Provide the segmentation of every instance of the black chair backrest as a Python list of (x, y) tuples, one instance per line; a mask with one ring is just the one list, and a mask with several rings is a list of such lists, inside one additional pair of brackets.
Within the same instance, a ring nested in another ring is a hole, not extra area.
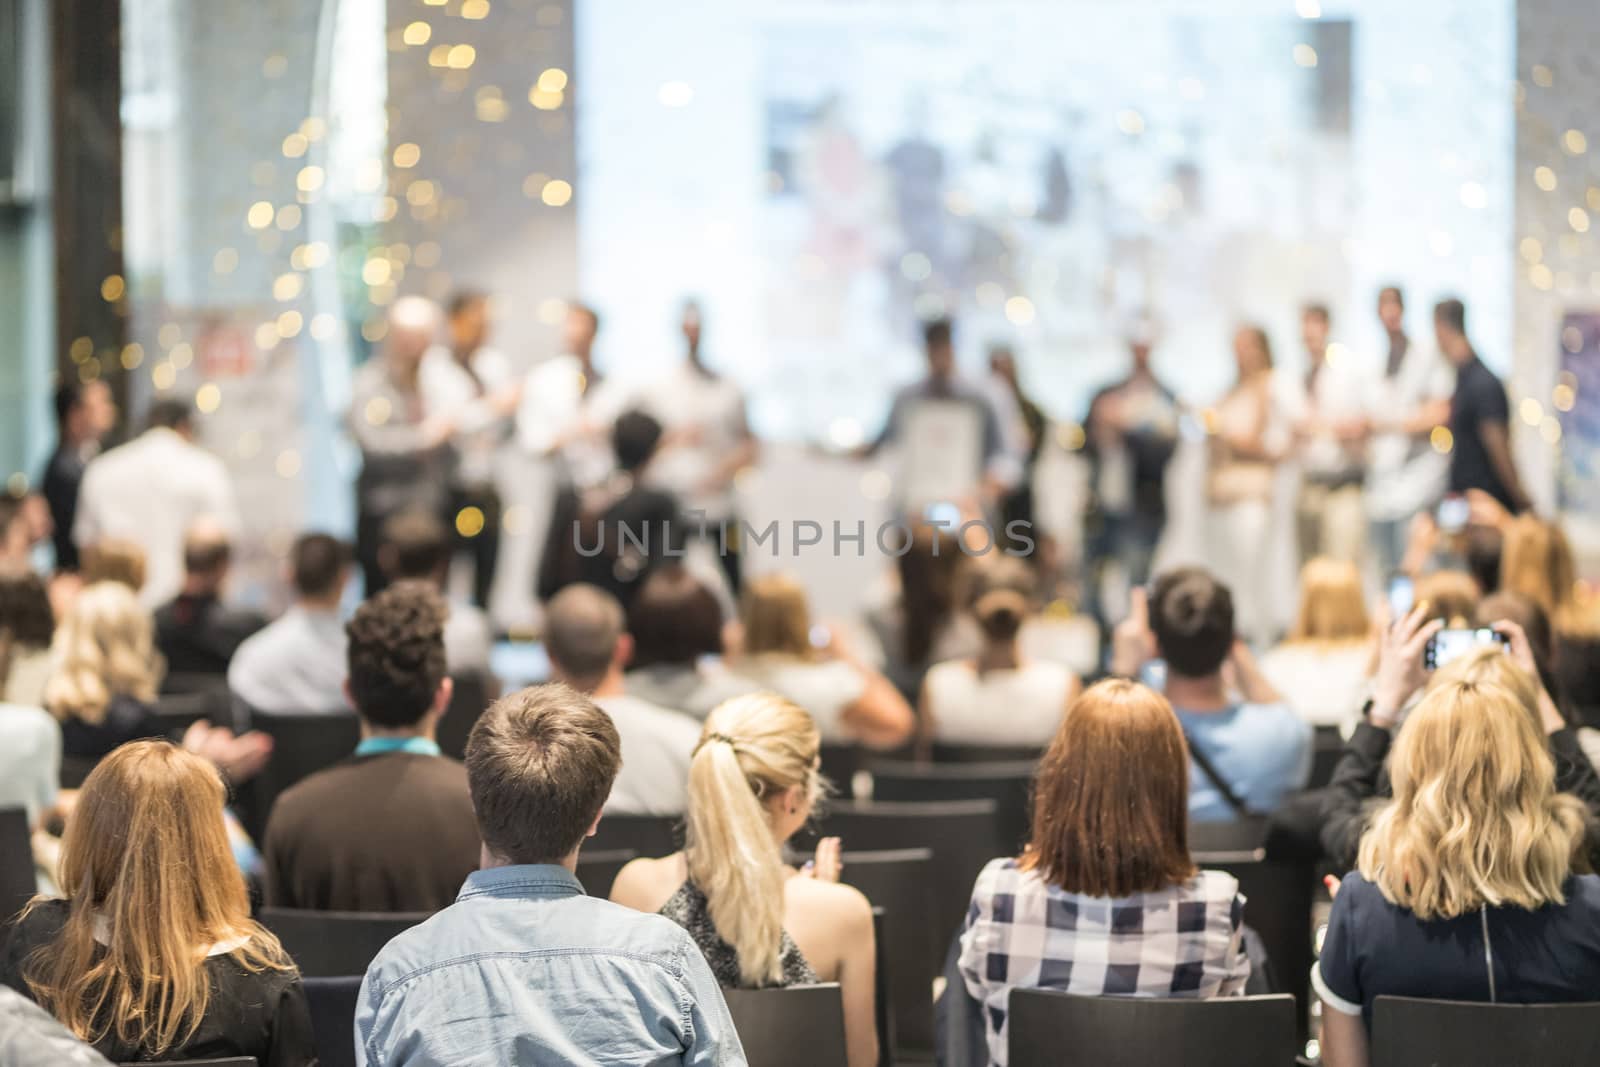
[(422, 913), (374, 913), (319, 911), (265, 907), (261, 910), (259, 921), (278, 937), (286, 951), (306, 977), (339, 977), (364, 975), (373, 958), (392, 938), (430, 917)]
[(61, 789), (80, 789), (86, 778), (98, 763), (98, 757), (79, 756), (63, 753), (58, 779)]
[(587, 895), (599, 898), (608, 898), (613, 884), (622, 867), (639, 855), (631, 849), (591, 850), (586, 848), (579, 852), (576, 874)]
[[(242, 1057), (212, 1058), (197, 1060), (188, 1059), (180, 1061), (185, 1067), (257, 1067), (258, 1062), (254, 1057), (244, 1056)], [(118, 1067), (148, 1067), (148, 1063), (129, 1063), (125, 1062)]]
[(794, 847), (803, 853), (814, 847), (818, 836), (840, 836), (846, 849), (866, 851), (911, 848), (931, 848), (935, 861), (930, 880), (934, 895), (934, 910), (930, 920), (930, 935), (936, 944), (944, 944), (964, 920), (977, 874), (988, 861), (1003, 853), (997, 803), (992, 798), (931, 803), (865, 802), (842, 802), (829, 805), (816, 824), (795, 837)]
[(22, 909), (37, 891), (27, 815), (23, 807), (11, 808), (0, 808), (0, 928), (4, 927)]
[(1013, 989), (1008, 1002), (1008, 1060), (1011, 1067), (1140, 1067), (1155, 1064), (1181, 1064), (1185, 1067), (1286, 1067), (1296, 1061), (1295, 1003), (1288, 995), (1194, 999), (1135, 997), (1081, 997), (1045, 990)]
[(998, 806), (1001, 833), (992, 855), (1017, 854), (1026, 843), (1031, 817), (1031, 797), (1036, 764), (1032, 762), (1012, 762), (1000, 764), (912, 764), (874, 763), (871, 768), (873, 779), (873, 800), (878, 801), (929, 802), (980, 799), (994, 799)]
[(891, 980), (892, 966), (886, 954), (885, 909), (880, 906), (873, 906), (872, 911), (875, 953), (874, 1018), (879, 1050), (878, 1067), (891, 1067), (894, 1062), (895, 1035), (894, 1014), (890, 1001), (889, 988)]
[(272, 806), (279, 795), (300, 781), (349, 757), (360, 741), (360, 722), (354, 711), (282, 714), (253, 713), (251, 717), (252, 726), (272, 736), (274, 748), (266, 766), (248, 785), (250, 818), (246, 823), (259, 840)]
[(1189, 826), (1189, 847), (1192, 852), (1243, 852), (1261, 849), (1267, 837), (1268, 827), (1266, 818), (1254, 817), (1232, 820), (1191, 822)]
[(1334, 770), (1346, 747), (1344, 738), (1337, 727), (1327, 726), (1316, 726), (1314, 734), (1312, 770), (1306, 788), (1314, 790), (1323, 788), (1330, 782)]
[(602, 814), (595, 836), (586, 840), (584, 848), (593, 851), (631, 851), (640, 857), (657, 858), (669, 855), (683, 846), (682, 816)]
[(842, 998), (838, 983), (755, 990), (729, 989), (723, 991), (748, 1061), (753, 1067), (845, 1067), (847, 1057)]
[(167, 734), (175, 739), (180, 739), (187, 728), (198, 720), (205, 719), (217, 726), (232, 726), (232, 699), (222, 679), (213, 677), (209, 686), (162, 693), (158, 698), (154, 709), (156, 717), (161, 720)]
[(1380, 996), (1376, 999), (1373, 1011), (1371, 1062), (1374, 1067), (1412, 1067), (1416, 1065), (1444, 1065), (1455, 1067), (1591, 1067), (1600, 1062), (1600, 1003), (1532, 1004), (1493, 1004)]
[(934, 1030), (931, 990), (941, 948), (933, 936), (935, 907), (933, 850), (927, 848), (843, 852), (842, 881), (858, 889), (885, 912), (879, 933), (879, 955), (889, 976), (879, 984), (885, 988), (898, 1050), (923, 1053), (933, 1048)]
[(1242, 921), (1258, 934), (1270, 960), (1275, 990), (1293, 995), (1297, 1004), (1297, 1032), (1305, 1037), (1310, 996), (1310, 969), (1314, 961), (1312, 905), (1317, 888), (1314, 862), (1303, 858), (1266, 859), (1258, 850), (1247, 852), (1191, 852), (1195, 863), (1201, 868), (1226, 871), (1235, 877), (1246, 900)]
[(1044, 753), (1044, 748), (1040, 746), (1013, 746), (957, 744), (934, 742), (931, 752), (932, 760), (935, 764), (950, 763), (1037, 763)]
[(361, 975), (334, 977), (310, 977), (303, 980), (312, 1026), (319, 1067), (355, 1067), (354, 1022), (362, 979)]
[(451, 701), (437, 727), (436, 740), (443, 754), (458, 760), (463, 759), (466, 745), (472, 729), (488, 705), (490, 688), (489, 679), (479, 672), (467, 672), (459, 675), (452, 675), (453, 689)]
[(838, 797), (849, 798), (854, 796), (854, 778), (857, 772), (865, 769), (871, 751), (855, 743), (824, 741), (819, 747), (820, 772), (830, 783)]

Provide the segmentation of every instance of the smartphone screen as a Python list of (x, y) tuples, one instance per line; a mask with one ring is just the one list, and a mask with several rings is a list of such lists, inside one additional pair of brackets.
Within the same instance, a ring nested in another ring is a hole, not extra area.
[(1397, 621), (1409, 614), (1414, 606), (1414, 582), (1409, 576), (1396, 574), (1390, 581), (1387, 596), (1392, 620)]
[(1470, 506), (1464, 496), (1446, 496), (1438, 506), (1436, 517), (1437, 524), (1441, 531), (1447, 533), (1457, 533), (1466, 527), (1470, 516)]
[(1477, 647), (1485, 645), (1497, 645), (1503, 649), (1509, 642), (1504, 636), (1488, 628), (1471, 629), (1447, 629), (1439, 631), (1429, 642), (1424, 652), (1424, 664), (1427, 669), (1433, 670), (1444, 666), (1453, 660)]

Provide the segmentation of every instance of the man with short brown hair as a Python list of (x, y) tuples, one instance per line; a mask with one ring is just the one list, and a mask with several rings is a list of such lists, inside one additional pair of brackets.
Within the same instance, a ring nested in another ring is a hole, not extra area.
[(389, 942), (367, 970), (356, 1012), (358, 1063), (388, 1067), (438, 1067), (502, 1063), (589, 1064), (598, 1060), (654, 1065), (742, 1065), (746, 1062), (720, 990), (704, 958), (686, 932), (671, 921), (585, 896), (575, 874), (579, 846), (593, 832), (620, 765), (620, 739), (609, 717), (593, 701), (562, 684), (524, 688), (492, 704), (475, 726), (465, 752), (469, 786), (483, 847), (480, 870), (468, 877), (455, 904)]

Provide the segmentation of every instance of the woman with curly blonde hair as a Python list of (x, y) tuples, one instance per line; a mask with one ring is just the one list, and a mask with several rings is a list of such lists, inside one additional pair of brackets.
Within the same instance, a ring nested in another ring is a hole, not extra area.
[(1386, 995), (1494, 1002), (1530, 1003), (1591, 1000), (1600, 983), (1600, 877), (1575, 873), (1583, 858), (1587, 813), (1578, 798), (1557, 792), (1555, 764), (1528, 702), (1537, 689), (1531, 678), (1515, 685), (1509, 655), (1485, 650), (1434, 684), (1401, 726), (1388, 762), (1394, 797), (1378, 811), (1359, 848), (1359, 870), (1345, 877), (1338, 890), (1321, 956), (1311, 977), (1324, 1006), (1323, 1056), (1326, 1067), (1365, 1067), (1369, 1059), (1366, 1028), (1375, 998)]
[(95, 760), (128, 740), (161, 735), (165, 731), (153, 708), (164, 665), (154, 646), (152, 619), (128, 586), (116, 581), (100, 581), (83, 588), (57, 628), (51, 648), (54, 669), (44, 691), (46, 709), (62, 724), (63, 754)]
[(129, 743), (105, 759), (87, 778), (66, 831), (60, 868), (64, 899), (36, 898), (15, 922), (0, 957), (0, 982), (34, 999), (69, 1030), (114, 1062), (247, 1056), (266, 1067), (302, 1067), (316, 1062), (308, 1009), (298, 974), (275, 937), (252, 920), (245, 883), (235, 867), (222, 815), (224, 788), (220, 775), (207, 761), (163, 740)]

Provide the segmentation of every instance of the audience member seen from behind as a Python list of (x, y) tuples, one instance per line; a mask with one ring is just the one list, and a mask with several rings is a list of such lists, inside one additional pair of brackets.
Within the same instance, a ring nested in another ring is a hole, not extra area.
[(1394, 792), (1361, 841), (1357, 871), (1346, 876), (1337, 891), (1322, 951), (1311, 977), (1323, 1004), (1323, 1062), (1330, 1067), (1366, 1067), (1372, 1004), (1381, 995), (1508, 1003), (1591, 1001), (1600, 985), (1600, 877), (1576, 872), (1585, 834), (1585, 812), (1579, 800), (1557, 791), (1554, 766), (1544, 741), (1517, 694), (1488, 680), (1460, 678), (1438, 683), (1405, 720), (1388, 761)]
[(688, 769), (700, 732), (700, 722), (684, 714), (658, 706), (625, 691), (623, 673), (634, 649), (631, 636), (626, 633), (623, 608), (612, 595), (594, 586), (581, 583), (566, 587), (546, 604), (544, 638), (553, 678), (585, 694), (610, 716), (621, 738), (621, 767), (604, 809), (609, 813), (665, 815), (680, 815), (686, 810)]
[(66, 830), (60, 871), (66, 899), (36, 899), (17, 922), (0, 960), (0, 982), (28, 995), (114, 1062), (247, 1056), (266, 1067), (291, 1067), (316, 1063), (308, 1009), (295, 968), (271, 934), (251, 920), (245, 884), (235, 866), (223, 820), (225, 786), (211, 764), (165, 741), (142, 741), (123, 746), (101, 763), (85, 782)]
[(1144, 589), (1132, 591), (1130, 615), (1114, 632), (1113, 673), (1132, 677), (1154, 658), (1165, 660), (1165, 695), (1176, 711), (1196, 766), (1190, 780), (1192, 817), (1198, 821), (1218, 821), (1273, 812), (1289, 794), (1305, 786), (1312, 758), (1311, 726), (1294, 714), (1258, 668), (1246, 643), (1236, 634), (1231, 591), (1202, 568), (1181, 568), (1158, 576), (1147, 600)]
[(257, 613), (229, 608), (223, 601), (233, 550), (226, 530), (211, 520), (202, 520), (190, 528), (184, 541), (184, 584), (177, 598), (158, 609), (155, 615), (156, 643), (165, 660), (168, 674), (195, 676), (224, 676), (239, 645), (267, 621)]
[(720, 990), (701, 952), (683, 930), (659, 916), (643, 915), (584, 894), (575, 873), (581, 843), (593, 833), (618, 769), (620, 743), (611, 719), (591, 701), (561, 684), (548, 684), (512, 693), (491, 706), (473, 727), (465, 765), (482, 842), (481, 869), (469, 875), (454, 904), (390, 941), (367, 969), (356, 1012), (357, 1062), (365, 1067), (491, 1067), (515, 1062), (557, 1067), (609, 1063), (738, 1067), (746, 1062)]
[(741, 633), (739, 657), (733, 669), (763, 689), (774, 692), (807, 710), (826, 742), (859, 742), (872, 748), (894, 748), (907, 741), (914, 724), (913, 711), (894, 685), (850, 650), (849, 645), (830, 629), (813, 626), (804, 586), (791, 575), (769, 574), (748, 582), (741, 598)]
[(252, 711), (267, 714), (343, 713), (348, 711), (343, 692), (346, 675), (346, 636), (339, 606), (352, 571), (350, 548), (327, 533), (301, 534), (290, 551), (290, 577), (295, 600), (281, 616), (242, 643), (230, 663), (227, 676), (229, 690)]
[(117, 411), (108, 382), (99, 378), (85, 383), (74, 380), (62, 382), (55, 392), (54, 403), (58, 432), (58, 444), (46, 467), (40, 483), (42, 496), (48, 505), (53, 524), (52, 539), (55, 550), (55, 565), (59, 570), (76, 571), (79, 564), (78, 548), (73, 538), (80, 489), (87, 463), (99, 453), (102, 441), (115, 426)]
[(702, 721), (716, 705), (732, 697), (755, 691), (756, 683), (733, 673), (719, 660), (723, 653), (723, 611), (714, 594), (686, 568), (676, 564), (657, 569), (647, 578), (627, 612), (628, 630), (633, 642), (633, 656), (623, 683), (628, 693), (661, 707), (681, 711)]
[[(1506, 617), (1491, 624), (1508, 642), (1504, 652), (1499, 644), (1483, 646), (1428, 674), (1425, 664), (1425, 648), (1444, 625), (1439, 619), (1430, 619), (1428, 606), (1420, 603), (1410, 614), (1382, 632), (1372, 696), (1335, 769), (1324, 795), (1324, 814), (1321, 836), (1323, 849), (1338, 868), (1353, 866), (1372, 800), (1391, 796), (1390, 753), (1395, 728), (1417, 691), (1453, 682), (1482, 682), (1499, 686), (1517, 697), (1521, 713), (1539, 726), (1554, 762), (1556, 790), (1576, 796), (1593, 814), (1600, 816), (1600, 778), (1584, 754), (1578, 735), (1565, 722), (1554, 700), (1539, 681), (1538, 665), (1530, 642), (1520, 626)], [(1600, 857), (1600, 844), (1589, 851)]]
[(878, 1061), (874, 1001), (875, 953), (871, 907), (858, 890), (838, 883), (841, 866), (838, 838), (823, 839), (812, 863), (800, 873), (783, 863), (782, 846), (809, 821), (822, 787), (818, 769), (820, 736), (804, 710), (774, 694), (760, 693), (727, 701), (708, 716), (690, 771), (685, 851), (660, 859), (638, 859), (623, 867), (612, 889), (612, 900), (645, 912), (659, 912), (686, 928), (723, 987), (758, 988), (838, 981), (842, 990), (850, 1067), (868, 1067)]
[(376, 912), (429, 912), (448, 906), (477, 863), (479, 844), (464, 767), (442, 755), (434, 737), (437, 724), (450, 705), (452, 684), (446, 673), (443, 635), (445, 605), (434, 591), (420, 582), (397, 583), (362, 605), (348, 624), (348, 699), (361, 718), (361, 739), (351, 759), (307, 777), (280, 796), (273, 807), (264, 842), (266, 904), (304, 909)]
[(54, 636), (55, 624), (48, 592), (42, 580), (30, 570), (0, 568), (0, 683), (4, 684), (0, 698), (5, 702), (43, 707), (45, 688), (52, 671), (50, 648)]
[[(415, 581), (428, 583), (447, 596), (452, 544), (444, 524), (427, 512), (413, 511), (389, 519), (383, 526), (380, 559), (389, 581)], [(448, 617), (443, 631), (449, 672), (456, 675), (470, 674), (489, 675), (493, 636), (492, 624), (483, 609), (469, 602), (451, 599), (448, 604)]]
[[(223, 461), (196, 442), (193, 397), (158, 399), (150, 406), (145, 433), (92, 459), (84, 471), (72, 536), (80, 551), (114, 538), (138, 544), (148, 562), (148, 580), (142, 584), (141, 602), (151, 610), (178, 595), (182, 582), (182, 555), (185, 534), (196, 521), (208, 517), (232, 532), (240, 528), (236, 501), (229, 473)], [(85, 582), (97, 580), (86, 573)]]
[(969, 993), (983, 1004), (991, 1060), (1000, 1067), (1007, 1063), (1007, 1003), (1014, 988), (1044, 988), (1085, 996), (1120, 995), (1199, 998), (1242, 994), (1251, 969), (1242, 945), (1242, 898), (1232, 874), (1197, 869), (1188, 849), (1189, 754), (1179, 722), (1167, 700), (1140, 683), (1111, 678), (1085, 690), (1063, 720), (1037, 771), (1032, 838), (1020, 858), (994, 859), (979, 875), (960, 945), (959, 966)]
[(81, 576), (83, 585), (91, 585), (100, 582), (114, 582), (122, 584), (138, 595), (146, 585), (147, 553), (137, 542), (123, 538), (107, 538), (81, 548), (82, 569)]
[(964, 578), (970, 561), (952, 532), (917, 523), (906, 551), (896, 558), (896, 584), (887, 600), (869, 609), (865, 619), (882, 649), (885, 674), (908, 699), (914, 699), (920, 692), (924, 676), (933, 663), (974, 656), (982, 647), (982, 637), (963, 609)]
[(1305, 563), (1300, 575), (1300, 601), (1294, 625), (1286, 639), (1263, 656), (1260, 664), (1263, 675), (1301, 718), (1315, 726), (1342, 727), (1351, 726), (1366, 690), (1373, 659), (1372, 635), (1358, 568), (1351, 561), (1319, 556)]
[(1032, 568), (1016, 557), (995, 557), (972, 567), (967, 599), (968, 611), (982, 635), (983, 645), (975, 657), (946, 661), (930, 668), (923, 683), (920, 725), (925, 739), (948, 744), (978, 744), (1044, 747), (1055, 734), (1066, 709), (1079, 693), (1080, 681), (1068, 667), (1055, 662), (1025, 658), (1019, 646), (1019, 635), (1025, 622), (1035, 613), (1033, 597), (1038, 582)]
[(1600, 727), (1600, 605), (1579, 582), (1573, 554), (1562, 527), (1528, 514), (1506, 521), (1500, 588), (1529, 597), (1545, 611), (1555, 632), (1551, 661), (1559, 686), (1578, 719), (1587, 727)]
[(78, 595), (54, 634), (51, 654), (54, 670), (45, 689), (45, 706), (61, 724), (65, 755), (98, 760), (126, 741), (164, 735), (165, 728), (153, 710), (163, 665), (154, 647), (152, 619), (126, 585), (105, 581), (87, 585)]

